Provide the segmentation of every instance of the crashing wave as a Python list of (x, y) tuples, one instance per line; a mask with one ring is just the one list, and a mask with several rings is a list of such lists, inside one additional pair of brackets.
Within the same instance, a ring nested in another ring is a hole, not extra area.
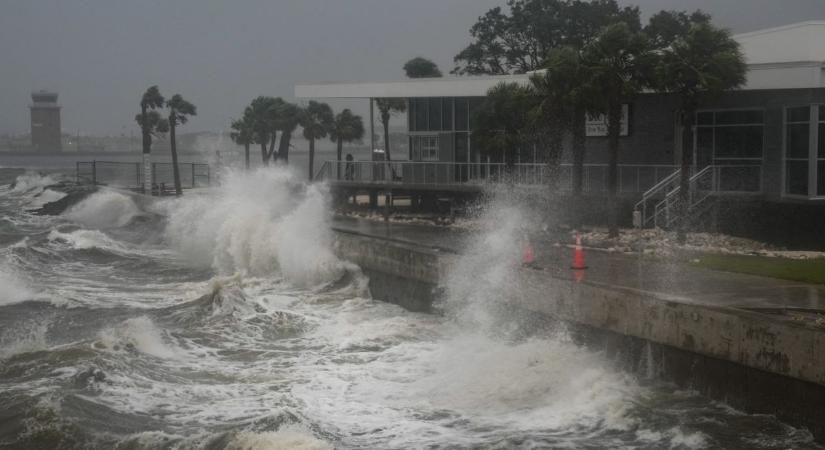
[(166, 233), (168, 242), (194, 264), (213, 268), (221, 274), (242, 273), (246, 275), (269, 276), (278, 273), (297, 285), (312, 286), (338, 279), (345, 273), (346, 265), (333, 254), (333, 239), (329, 226), (329, 211), (325, 187), (316, 184), (308, 185), (287, 168), (271, 168), (248, 172), (228, 172), (220, 189), (203, 196), (191, 195), (165, 203), (163, 207), (169, 218)]
[(141, 214), (141, 210), (135, 203), (131, 197), (119, 192), (108, 190), (104, 190), (93, 194), (67, 210), (63, 216), (73, 221), (88, 227), (101, 229), (122, 227), (128, 224), (136, 217)]

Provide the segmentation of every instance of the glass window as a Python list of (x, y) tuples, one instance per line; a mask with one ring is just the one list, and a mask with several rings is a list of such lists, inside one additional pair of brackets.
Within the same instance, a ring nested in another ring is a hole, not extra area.
[(451, 131), (453, 128), (453, 107), (452, 109), (453, 99), (451, 98), (442, 98), (442, 130), (447, 131)]
[(483, 102), (485, 98), (479, 97), (473, 97), (468, 99), (469, 127), (471, 130), (475, 128), (475, 118), (476, 112), (480, 109)]
[(817, 196), (825, 196), (825, 161), (819, 160), (817, 163)]
[[(818, 149), (817, 154), (819, 159), (825, 159), (825, 122), (820, 122), (818, 125)], [(820, 116), (821, 119), (824, 116)]]
[(427, 161), (438, 161), (439, 155), (439, 136), (412, 136), (412, 141), (413, 155), (416, 160)]
[(415, 116), (415, 104), (414, 99), (409, 99), (408, 104), (408, 112), (407, 116), (408, 120), (408, 131), (416, 131)]
[(428, 118), (427, 120), (428, 111), (427, 98), (416, 98), (414, 102), (415, 106), (415, 131), (427, 131), (428, 127)]
[(763, 124), (763, 111), (759, 110), (741, 110), (739, 111), (720, 111), (716, 112), (715, 125), (725, 125), (748, 124)]
[(468, 130), (468, 119), (469, 115), (468, 108), (468, 100), (465, 98), (456, 98), (455, 101), (455, 129), (457, 130), (464, 131)]
[(798, 158), (807, 159), (809, 156), (809, 135), (810, 125), (806, 123), (787, 124), (786, 145), (786, 157), (791, 158)]
[(429, 120), (429, 131), (441, 131), (441, 98), (428, 98)]
[(715, 128), (715, 158), (762, 158), (763, 127), (753, 126), (727, 126)]
[(808, 161), (788, 160), (790, 161), (786, 161), (786, 189), (788, 194), (808, 196)]
[(810, 107), (806, 106), (804, 107), (788, 108), (786, 122), (808, 122), (810, 119)]
[(697, 123), (700, 125), (713, 125), (714, 121), (714, 117), (712, 112), (701, 112), (697, 114)]

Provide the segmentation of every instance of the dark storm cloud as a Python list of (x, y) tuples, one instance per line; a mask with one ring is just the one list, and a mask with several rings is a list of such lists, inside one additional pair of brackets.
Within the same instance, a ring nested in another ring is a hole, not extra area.
[[(197, 0), (163, 1), (61, 0), (6, 0), (0, 8), (0, 132), (27, 132), (29, 92), (33, 89), (48, 88), (60, 91), (65, 131), (89, 133), (128, 133), (134, 129), (133, 119), (140, 93), (150, 84), (159, 84), (165, 94), (180, 93), (198, 105), (200, 114), (189, 126), (190, 130), (222, 129), (256, 94), (291, 96), (294, 83), (303, 81), (400, 79), (402, 62), (418, 54), (433, 59), (447, 72), (452, 66), (452, 58), (468, 41), (468, 29), (479, 15), (506, 0), (244, 0), (228, 2)], [(703, 9), (712, 13), (722, 25), (741, 31), (825, 17), (825, 0), (634, 0), (647, 15), (660, 9)]]

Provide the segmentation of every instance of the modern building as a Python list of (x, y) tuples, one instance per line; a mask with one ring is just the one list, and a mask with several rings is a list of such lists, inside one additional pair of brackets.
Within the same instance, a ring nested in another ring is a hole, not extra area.
[(32, 146), (35, 151), (48, 151), (52, 152), (61, 151), (61, 131), (60, 112), (61, 106), (57, 103), (58, 93), (41, 90), (36, 92), (31, 92), (32, 104), (30, 105), (31, 125), (31, 132)]
[[(645, 93), (624, 108), (619, 157), (619, 190), (634, 203), (649, 194), (639, 205), (645, 209), (646, 221), (662, 219), (668, 205), (662, 201), (676, 188), (672, 183), (683, 151), (691, 152), (694, 163), (694, 182), (716, 197), (723, 196), (764, 202), (821, 205), (825, 200), (825, 21), (811, 21), (736, 35), (748, 62), (747, 82), (741, 89), (727, 93), (703, 105), (697, 115), (693, 149), (682, 148), (677, 99), (673, 94)], [(467, 164), (467, 170), (429, 178), (429, 183), (455, 184), (473, 181), (473, 170), (486, 174), (500, 162), (494, 155), (482, 155), (473, 148), (471, 135), (473, 111), (490, 88), (502, 82), (529, 83), (529, 75), (454, 77), (370, 83), (305, 84), (295, 86), (295, 96), (302, 98), (370, 98), (391, 97), (408, 99), (408, 129), (411, 161)], [(602, 117), (589, 119), (587, 126), (585, 190), (595, 194), (604, 190), (607, 158), (606, 126)], [(524, 172), (526, 181), (541, 179), (529, 165), (541, 162), (539, 150), (537, 157), (522, 153), (519, 173)], [(405, 176), (415, 170), (409, 168), (395, 183), (423, 181), (416, 176)], [(647, 192), (659, 183), (659, 192)], [(568, 147), (564, 161), (570, 162)], [(563, 164), (561, 169), (569, 171), (569, 165)], [(563, 181), (558, 188), (569, 187)]]

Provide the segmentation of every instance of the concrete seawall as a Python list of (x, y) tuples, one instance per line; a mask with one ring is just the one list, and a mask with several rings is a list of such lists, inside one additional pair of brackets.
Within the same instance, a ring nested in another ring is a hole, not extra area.
[[(810, 324), (741, 309), (695, 304), (689, 298), (669, 296), (588, 281), (580, 282), (555, 276), (543, 271), (524, 269), (518, 271), (520, 290), (505, 300), (514, 307), (568, 324), (577, 341), (603, 351), (617, 360), (624, 369), (643, 372), (672, 381), (749, 412), (772, 414), (791, 424), (808, 428), (820, 442), (825, 440), (825, 346), (825, 330)], [(370, 287), (374, 298), (398, 304), (415, 311), (426, 311), (437, 295), (441, 276), (459, 256), (441, 249), (338, 230), (336, 247), (339, 255), (360, 265), (371, 278)]]

